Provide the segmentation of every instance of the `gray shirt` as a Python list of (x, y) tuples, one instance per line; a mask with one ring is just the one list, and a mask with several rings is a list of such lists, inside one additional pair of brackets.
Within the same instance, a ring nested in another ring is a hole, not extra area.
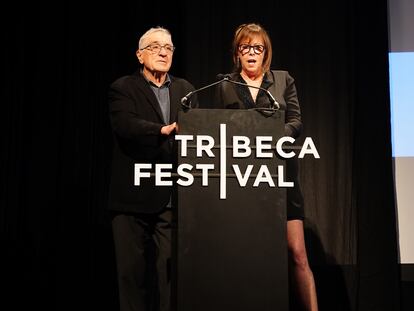
[(157, 99), (160, 106), (165, 124), (169, 124), (170, 122), (170, 105), (169, 88), (171, 81), (169, 76), (167, 73), (166, 79), (163, 84), (159, 87), (152, 82), (152, 81), (147, 80)]
[[(156, 97), (160, 106), (165, 124), (169, 124), (170, 122), (170, 106), (169, 87), (171, 83), (171, 79), (167, 73), (166, 79), (163, 84), (159, 87), (151, 81), (147, 79), (146, 79), (144, 75), (143, 76), (148, 82)], [(172, 205), (171, 198), (170, 196), (170, 200), (166, 207), (170, 209)], [(142, 70), (141, 73), (142, 75)]]

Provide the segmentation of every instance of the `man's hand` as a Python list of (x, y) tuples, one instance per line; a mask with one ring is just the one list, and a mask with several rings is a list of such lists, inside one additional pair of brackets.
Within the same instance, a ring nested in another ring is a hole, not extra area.
[(163, 126), (161, 129), (161, 134), (164, 135), (170, 135), (172, 131), (173, 132), (177, 127), (177, 125), (175, 121), (174, 123), (173, 123), (169, 125)]

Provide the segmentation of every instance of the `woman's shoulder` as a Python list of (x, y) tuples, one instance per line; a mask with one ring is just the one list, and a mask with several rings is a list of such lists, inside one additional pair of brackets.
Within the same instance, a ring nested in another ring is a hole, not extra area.
[(279, 76), (284, 77), (290, 76), (290, 74), (288, 70), (271, 70), (270, 72), (275, 76)]
[(270, 72), (275, 82), (276, 81), (286, 81), (289, 83), (290, 83), (294, 82), (294, 78), (290, 75), (289, 71), (285, 70), (271, 70)]

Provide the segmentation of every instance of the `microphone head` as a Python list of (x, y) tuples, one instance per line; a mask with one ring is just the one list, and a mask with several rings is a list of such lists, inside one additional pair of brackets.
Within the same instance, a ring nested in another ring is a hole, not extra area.
[(190, 103), (189, 105), (188, 103), (188, 99), (189, 99), (188, 95), (186, 96), (184, 96), (181, 100), (181, 105), (184, 109), (185, 111), (192, 108)]
[(221, 80), (225, 79), (230, 80), (230, 75), (228, 74), (223, 74), (219, 73), (221, 74), (217, 74), (217, 77), (216, 75), (217, 80)]
[(187, 95), (186, 97), (185, 95), (181, 100), (181, 106), (185, 109), (189, 109), (191, 108), (189, 104), (187, 103), (188, 99)]

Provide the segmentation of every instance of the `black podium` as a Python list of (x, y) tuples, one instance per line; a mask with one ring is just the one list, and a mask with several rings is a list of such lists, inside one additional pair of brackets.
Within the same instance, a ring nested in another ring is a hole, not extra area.
[[(253, 110), (207, 109), (193, 109), (178, 114), (179, 134), (184, 136), (186, 141), (178, 140), (178, 166), (188, 174), (177, 177), (187, 185), (178, 185), (177, 222), (173, 287), (173, 303), (177, 311), (281, 311), (288, 310), (288, 278), (286, 232), (286, 189), (278, 186), (278, 166), (284, 166), (284, 160), (278, 157), (275, 150), (276, 141), (284, 135), (284, 111), (265, 112)], [(239, 154), (233, 155), (234, 139), (245, 142), (238, 150)], [(204, 164), (204, 169), (196, 169), (197, 165)], [(210, 149), (197, 155), (197, 150)], [(191, 183), (188, 172), (195, 178)], [(271, 144), (272, 148), (262, 147)], [(275, 186), (269, 181), (270, 177)]]

